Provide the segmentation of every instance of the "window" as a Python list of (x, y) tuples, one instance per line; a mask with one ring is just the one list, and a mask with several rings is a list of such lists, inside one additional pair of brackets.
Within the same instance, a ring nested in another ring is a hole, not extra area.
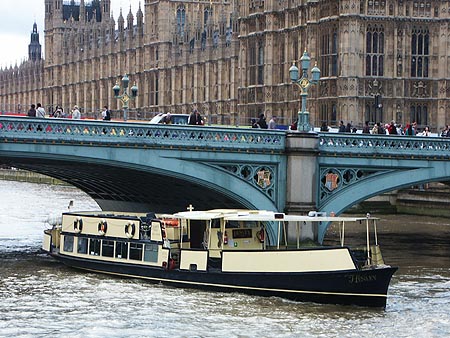
[(113, 257), (114, 255), (114, 241), (104, 240), (102, 242), (102, 256), (109, 257)]
[(249, 60), (248, 65), (249, 63), (249, 78), (248, 83), (249, 85), (264, 84), (264, 47), (261, 41), (251, 41), (249, 44)]
[(88, 239), (84, 237), (79, 237), (78, 239), (78, 243), (77, 252), (83, 254), (87, 254), (88, 250)]
[(98, 256), (100, 255), (101, 241), (100, 239), (90, 239), (89, 250), (89, 254), (92, 255)]
[(141, 261), (142, 259), (142, 244), (132, 243), (130, 243), (130, 253), (129, 258), (134, 260), (138, 260)]
[(368, 25), (366, 33), (366, 76), (384, 76), (384, 27), (377, 25)]
[(411, 42), (411, 77), (428, 77), (429, 55), (429, 33), (427, 29), (414, 28), (412, 33)]
[(386, 7), (386, 1), (384, 0), (368, 0), (367, 3), (367, 14), (372, 15), (382, 15), (385, 13)]
[(156, 244), (146, 244), (145, 246), (144, 257), (144, 261), (151, 262), (157, 262), (158, 260), (158, 245)]
[(205, 28), (208, 24), (211, 17), (212, 19), (212, 8), (210, 7), (206, 7), (204, 10), (204, 26)]
[(186, 19), (186, 12), (184, 6), (180, 5), (177, 9), (176, 19), (177, 21), (177, 34), (180, 35), (182, 41), (184, 38), (185, 27)]
[(428, 109), (426, 104), (412, 104), (410, 110), (410, 121), (412, 122), (416, 121), (418, 125), (422, 125), (423, 126), (428, 124)]
[(115, 257), (118, 258), (127, 259), (128, 255), (128, 242), (117, 241), (116, 244), (116, 253)]
[(321, 38), (320, 54), (321, 52), (320, 61), (321, 75), (324, 77), (333, 76), (337, 76), (338, 72), (338, 36), (336, 30), (338, 28), (334, 27), (330, 31), (326, 31)]
[(74, 242), (74, 237), (69, 235), (64, 235), (64, 251), (67, 252), (73, 252)]

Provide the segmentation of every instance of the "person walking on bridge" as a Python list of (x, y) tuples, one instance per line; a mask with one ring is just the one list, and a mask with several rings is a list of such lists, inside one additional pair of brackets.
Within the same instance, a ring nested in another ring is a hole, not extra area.
[(41, 103), (37, 103), (36, 116), (36, 117), (41, 118), (45, 118), (46, 112), (44, 108), (42, 107)]
[(77, 105), (75, 105), (72, 111), (72, 119), (81, 119), (81, 114)]
[(36, 117), (36, 111), (35, 106), (36, 108), (35, 104), (31, 104), (31, 106), (28, 112), (27, 116), (30, 117)]

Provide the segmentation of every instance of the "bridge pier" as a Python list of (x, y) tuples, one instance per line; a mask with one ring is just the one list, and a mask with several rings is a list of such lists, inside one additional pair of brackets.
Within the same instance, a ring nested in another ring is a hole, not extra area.
[[(317, 133), (288, 133), (286, 140), (287, 168), (287, 184), (285, 213), (290, 214), (306, 214), (312, 210), (316, 210), (316, 196), (317, 188), (316, 184), (317, 178), (317, 165), (318, 147), (319, 145)], [(300, 236), (301, 240), (305, 240), (309, 239), (313, 240), (317, 239), (317, 229), (314, 229), (313, 224), (300, 224)], [(289, 224), (288, 231), (289, 242), (295, 239), (296, 230), (294, 224)]]
[(287, 168), (287, 178), (286, 203), (285, 212), (291, 214), (307, 213), (312, 210), (316, 210), (316, 193), (317, 189), (316, 184), (318, 172), (317, 171), (318, 141), (318, 135), (315, 133), (288, 133), (286, 140)]

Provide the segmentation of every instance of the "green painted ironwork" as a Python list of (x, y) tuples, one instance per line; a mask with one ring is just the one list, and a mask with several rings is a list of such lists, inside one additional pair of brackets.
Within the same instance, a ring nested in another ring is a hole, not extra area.
[(267, 153), (283, 153), (285, 148), (285, 133), (281, 131), (274, 131), (238, 128), (222, 128), (202, 126), (202, 127), (179, 125), (162, 125), (143, 123), (120, 123), (89, 120), (43, 119), (9, 117), (1, 116), (0, 121), (0, 134), (9, 137), (19, 137), (25, 139), (34, 139), (41, 142), (57, 140), (71, 142), (91, 142), (123, 144), (138, 144), (142, 146), (192, 147), (205, 148), (215, 151), (225, 150), (258, 152)]

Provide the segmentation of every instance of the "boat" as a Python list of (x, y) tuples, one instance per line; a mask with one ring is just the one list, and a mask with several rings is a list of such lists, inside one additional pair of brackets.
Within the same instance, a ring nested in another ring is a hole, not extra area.
[[(78, 212), (67, 212), (50, 228), (44, 231), (43, 249), (53, 257), (70, 267), (112, 275), (143, 279), (172, 286), (230, 292), (239, 292), (253, 295), (280, 297), (295, 301), (338, 304), (385, 308), (390, 281), (397, 268), (385, 264), (378, 244), (376, 224), (378, 219), (368, 215), (361, 217), (328, 216), (315, 212), (305, 215), (290, 215), (271, 211), (224, 209), (197, 211), (191, 209), (172, 214), (111, 212), (100, 211)], [(340, 230), (339, 244), (331, 246), (305, 244), (300, 235), (305, 224), (317, 225), (321, 222), (335, 222)], [(354, 221), (363, 228), (365, 233), (363, 245), (351, 248), (345, 244), (345, 225)]]

